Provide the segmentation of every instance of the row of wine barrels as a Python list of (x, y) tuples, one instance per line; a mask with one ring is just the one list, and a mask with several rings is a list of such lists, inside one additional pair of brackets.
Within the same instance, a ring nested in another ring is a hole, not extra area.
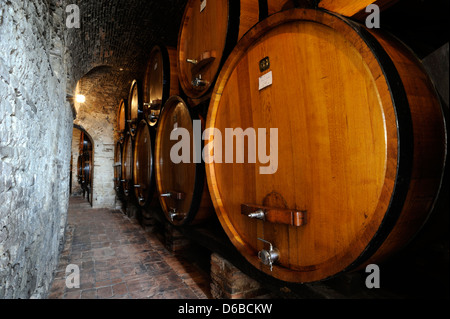
[(150, 126), (154, 126), (157, 124), (161, 110), (163, 106), (170, 96), (179, 94), (179, 85), (177, 71), (176, 49), (171, 47), (155, 45), (151, 51), (147, 66), (144, 82), (144, 99), (145, 101), (143, 107), (145, 119)]
[[(244, 0), (238, 1), (221, 1), (209, 2), (196, 0), (187, 2), (180, 30), (177, 49), (178, 69), (178, 77), (183, 91), (189, 98), (196, 98), (204, 96), (210, 89), (224, 61), (239, 39), (254, 25), (261, 19), (292, 4), (292, 1), (283, 0), (255, 1)], [(197, 224), (210, 218), (214, 212), (205, 177), (204, 164), (200, 159), (197, 164), (192, 157), (186, 162), (174, 163), (171, 152), (176, 142), (170, 138), (175, 126), (180, 129), (185, 129), (192, 138), (194, 127), (194, 120), (199, 120), (198, 112), (191, 110), (186, 102), (175, 92), (170, 93), (171, 98), (165, 103), (159, 119), (156, 136), (155, 157), (156, 183), (162, 209), (168, 221), (175, 225)], [(189, 146), (189, 154), (194, 154), (193, 142)], [(199, 85), (194, 84), (197, 78)]]
[(122, 151), (123, 147), (122, 143), (118, 142), (117, 141), (116, 146), (114, 152), (114, 186), (115, 190), (118, 195), (121, 195), (122, 185), (121, 181), (122, 179)]
[[(172, 96), (165, 104), (156, 131), (146, 120), (142, 120), (137, 127), (134, 141), (131, 135), (127, 135), (122, 149), (121, 160), (116, 160), (116, 166), (120, 165), (121, 171), (116, 173), (115, 178), (120, 178), (122, 191), (128, 201), (132, 201), (145, 210), (153, 203), (155, 194), (158, 198), (164, 215), (171, 224), (178, 225), (197, 224), (213, 216), (213, 208), (206, 182), (204, 167), (203, 163), (181, 163), (175, 164), (171, 159), (171, 152), (174, 142), (169, 138), (175, 124), (180, 128), (184, 128), (193, 133), (194, 119), (199, 119), (195, 112), (189, 108), (182, 98), (178, 96)], [(121, 144), (117, 143), (117, 151)], [(192, 149), (188, 150), (192, 155)]]
[[(182, 90), (188, 98), (195, 99), (211, 95), (205, 128), (223, 133), (227, 128), (262, 129), (265, 135), (256, 137), (258, 163), (233, 163), (214, 161), (207, 164), (174, 162), (171, 153), (179, 144), (170, 137), (179, 129), (195, 137), (198, 114), (180, 97), (176, 95), (158, 106), (159, 98), (148, 101), (147, 115), (142, 125), (143, 104), (135, 103), (134, 130), (126, 139), (123, 147), (122, 174), (124, 190), (144, 203), (149, 195), (144, 193), (154, 176), (156, 180), (156, 191), (167, 220), (177, 226), (200, 222), (214, 211), (230, 240), (249, 262), (268, 275), (289, 282), (311, 282), (325, 280), (345, 272), (361, 269), (367, 264), (381, 262), (406, 245), (426, 222), (440, 188), (446, 155), (446, 134), (442, 112), (434, 87), (414, 54), (397, 40), (379, 30), (375, 31), (337, 14), (313, 9), (293, 9), (276, 13), (292, 5), (289, 1), (267, 1), (267, 17), (260, 23), (264, 1), (210, 1), (190, 0), (186, 7), (178, 39), (178, 76)], [(206, 141), (211, 149), (222, 147), (223, 142), (215, 136)], [(139, 101), (139, 89), (137, 85), (129, 99)], [(197, 145), (191, 140), (189, 154), (196, 154)], [(234, 155), (240, 151), (233, 145)]]
[(215, 1), (197, 0), (189, 0), (185, 8), (178, 37), (177, 53), (178, 65), (178, 77), (183, 91), (189, 98), (196, 99), (201, 98), (208, 94), (213, 87), (222, 66), (229, 54), (242, 36), (254, 25), (269, 15), (287, 8), (293, 8), (295, 0), (219, 0)]
[[(255, 267), (269, 275), (284, 281), (301, 283), (324, 280), (345, 272), (360, 269), (370, 263), (379, 263), (406, 245), (421, 228), (427, 219), (439, 192), (446, 158), (446, 132), (442, 110), (434, 87), (419, 61), (410, 50), (393, 37), (379, 30), (372, 30), (339, 15), (324, 11), (307, 9), (293, 9), (272, 15), (253, 28), (243, 37), (222, 68), (211, 98), (206, 127), (224, 132), (226, 128), (264, 128), (268, 138), (258, 146), (274, 156), (260, 158), (258, 163), (224, 163), (217, 161), (206, 164), (207, 181), (216, 213), (223, 228), (236, 248)], [(221, 147), (222, 141), (215, 137), (205, 141), (212, 148)], [(261, 174), (262, 166), (268, 172)]]
[(119, 132), (125, 134), (129, 134), (134, 138), (136, 134), (137, 128), (141, 120), (145, 119), (150, 126), (156, 126), (161, 108), (170, 96), (175, 94), (179, 94), (179, 86), (177, 74), (176, 53), (176, 49), (169, 47), (155, 45), (151, 51), (147, 66), (145, 77), (143, 83), (136, 79), (132, 82), (127, 100), (122, 100), (120, 104), (117, 119)]
[(119, 107), (118, 122), (125, 125), (119, 127), (119, 131), (124, 132), (123, 136), (121, 154), (120, 178), (118, 181), (119, 165), (114, 179), (120, 183), (121, 190), (128, 199), (134, 198), (140, 206), (147, 206), (152, 196), (153, 190), (152, 182), (153, 178), (153, 154), (155, 127), (158, 121), (160, 110), (171, 94), (179, 94), (179, 85), (177, 76), (176, 57), (176, 49), (159, 45), (155, 45), (151, 50), (143, 83), (136, 79), (132, 82), (129, 93), (128, 100), (123, 100)]
[[(145, 206), (151, 196), (152, 189), (149, 185), (152, 179), (153, 167), (151, 148), (144, 146), (146, 140), (154, 140), (151, 134), (152, 130), (148, 129), (143, 121), (156, 129), (161, 110), (170, 96), (176, 96), (180, 93), (179, 88), (179, 74), (177, 64), (177, 49), (163, 46), (155, 46), (151, 51), (142, 88), (138, 80), (133, 81), (128, 99), (128, 104), (122, 104), (119, 108), (118, 122), (126, 123), (128, 133), (132, 138), (125, 138), (122, 151), (121, 184), (126, 197), (130, 197), (134, 188), (135, 198), (140, 206)], [(222, 64), (228, 54), (241, 36), (262, 17), (279, 10), (292, 1), (268, 0), (270, 1), (242, 1), (238, 3), (230, 1), (230, 11), (233, 17), (228, 25), (227, 47), (223, 55)], [(203, 206), (208, 207), (210, 212), (212, 205), (209, 195), (203, 197), (204, 193), (208, 194), (205, 179), (200, 177), (204, 170), (194, 165), (195, 169), (192, 173), (197, 184), (202, 180), (200, 191), (195, 190), (195, 198), (183, 200), (182, 210), (185, 218), (176, 218), (176, 221), (169, 217), (170, 221), (177, 224), (195, 223), (204, 219), (206, 215), (210, 215)], [(210, 3), (207, 10), (202, 9), (202, 17), (207, 16), (206, 21), (217, 18), (214, 12), (223, 11), (222, 3)], [(161, 201), (166, 216), (172, 215), (176, 205), (166, 203), (171, 200), (166, 191), (158, 190), (164, 192)], [(208, 46), (212, 40), (215, 46), (215, 30), (208, 29), (201, 32), (208, 35), (203, 39), (196, 35), (198, 43)], [(184, 34), (183, 38), (190, 38), (190, 46), (192, 46), (192, 40), (190, 26), (182, 28)], [(166, 179), (169, 185), (173, 175), (166, 173), (160, 180)], [(186, 208), (191, 201), (193, 214), (189, 214)], [(191, 3), (186, 7), (186, 12), (195, 4)], [(195, 21), (192, 17), (188, 18), (185, 12), (185, 20)], [(186, 193), (193, 192), (193, 188), (187, 188)], [(119, 126), (119, 131), (124, 131), (124, 127)], [(124, 122), (122, 113), (126, 114)], [(183, 171), (182, 164), (178, 170)], [(189, 173), (180, 176), (190, 176)], [(169, 130), (167, 126), (162, 130)], [(125, 112), (119, 111), (126, 108)], [(149, 174), (144, 174), (145, 169)], [(239, 31), (235, 34), (235, 28)], [(138, 134), (139, 128), (142, 133)], [(216, 51), (214, 46), (212, 51)], [(180, 188), (177, 193), (181, 193)], [(201, 206), (197, 210), (196, 206)]]

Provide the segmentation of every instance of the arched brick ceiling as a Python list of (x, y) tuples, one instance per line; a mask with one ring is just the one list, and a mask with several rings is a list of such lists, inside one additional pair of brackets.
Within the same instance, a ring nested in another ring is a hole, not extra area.
[(102, 100), (101, 88), (107, 86), (116, 88), (109, 92), (107, 98), (118, 100), (126, 95), (132, 80), (143, 76), (148, 56), (152, 47), (156, 43), (172, 46), (176, 46), (179, 28), (187, 0), (93, 0), (65, 0), (62, 4), (64, 8), (69, 4), (77, 4), (80, 9), (81, 25), (79, 29), (68, 29), (66, 38), (67, 52), (72, 61), (72, 69), (67, 71), (75, 89), (76, 82), (82, 79), (82, 86), (89, 88), (87, 91), (98, 96), (91, 96), (91, 101)]

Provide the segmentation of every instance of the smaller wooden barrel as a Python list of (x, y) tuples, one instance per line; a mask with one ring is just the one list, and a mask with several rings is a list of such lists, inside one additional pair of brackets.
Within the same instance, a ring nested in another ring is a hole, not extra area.
[(133, 173), (134, 190), (138, 205), (142, 207), (147, 207), (151, 202), (155, 190), (154, 175), (154, 160), (153, 156), (154, 140), (154, 130), (151, 129), (145, 120), (142, 120), (139, 124), (136, 132), (134, 152)]
[[(210, 217), (213, 213), (213, 209), (212, 204), (206, 183), (204, 165), (201, 161), (201, 153), (199, 163), (195, 163), (193, 157), (194, 148), (192, 145), (192, 136), (200, 137), (199, 143), (201, 144), (201, 139), (202, 129), (198, 122), (194, 123), (194, 119), (199, 121), (198, 117), (179, 96), (174, 96), (169, 99), (165, 105), (160, 118), (156, 137), (155, 156), (156, 183), (160, 198), (161, 207), (168, 221), (177, 226), (181, 225), (194, 224), (199, 223)], [(170, 137), (176, 126), (175, 132), (183, 130), (185, 139), (189, 133), (190, 141), (190, 146), (180, 151), (187, 152), (191, 155), (189, 160), (179, 162), (171, 156), (179, 142)]]
[(127, 121), (126, 123), (127, 115), (127, 101), (126, 99), (122, 99), (119, 105), (119, 107), (117, 115), (117, 129), (119, 133), (120, 137), (120, 142), (123, 143), (124, 135), (127, 129)]
[(271, 15), (275, 13), (290, 9), (297, 7), (305, 7), (310, 6), (311, 1), (307, 0), (267, 0), (267, 5), (268, 15)]
[(114, 185), (116, 193), (121, 193), (122, 187), (121, 183), (122, 177), (122, 144), (123, 143), (119, 142), (116, 144), (114, 156)]
[(177, 48), (178, 52), (178, 66), (179, 78), (182, 89), (188, 97), (196, 99), (201, 97), (208, 93), (213, 86), (222, 65), (240, 37), (250, 28), (259, 21), (259, 2), (252, 0), (219, 0), (215, 1), (195, 0), (189, 0), (186, 6), (180, 29)]
[(136, 130), (138, 124), (141, 119), (143, 112), (142, 91), (141, 84), (138, 80), (134, 80), (131, 86), (128, 100), (127, 117), (128, 130), (133, 137), (135, 136)]
[(295, 0), (218, 0), (214, 1), (198, 0), (189, 0), (186, 6), (179, 33), (177, 50), (178, 70), (178, 77), (184, 93), (191, 99), (198, 99), (210, 95), (210, 91), (213, 87), (222, 66), (238, 41), (251, 27), (268, 16), (282, 10), (294, 7)]
[(131, 136), (127, 135), (125, 138), (122, 151), (122, 181), (121, 179), (124, 194), (126, 198), (130, 198), (132, 194), (133, 190), (133, 142)]
[(161, 109), (170, 96), (179, 94), (179, 85), (177, 71), (176, 49), (171, 47), (159, 46), (154, 46), (150, 54), (143, 86), (144, 106), (143, 104), (144, 116), (150, 126), (155, 126), (158, 121)]

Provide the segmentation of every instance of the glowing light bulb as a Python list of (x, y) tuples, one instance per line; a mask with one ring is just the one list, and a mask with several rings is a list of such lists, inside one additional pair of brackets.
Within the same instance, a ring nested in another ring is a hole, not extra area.
[(76, 101), (79, 103), (85, 103), (86, 99), (87, 98), (83, 95), (80, 95), (80, 94), (76, 96)]

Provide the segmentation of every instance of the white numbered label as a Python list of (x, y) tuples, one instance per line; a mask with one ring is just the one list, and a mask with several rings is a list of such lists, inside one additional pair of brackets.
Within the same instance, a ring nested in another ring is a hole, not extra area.
[(269, 72), (260, 77), (259, 78), (259, 90), (261, 90), (273, 84), (273, 78), (272, 71)]
[(207, 0), (203, 0), (202, 2), (201, 0), (200, 8), (200, 12), (201, 12), (205, 9), (207, 2)]

